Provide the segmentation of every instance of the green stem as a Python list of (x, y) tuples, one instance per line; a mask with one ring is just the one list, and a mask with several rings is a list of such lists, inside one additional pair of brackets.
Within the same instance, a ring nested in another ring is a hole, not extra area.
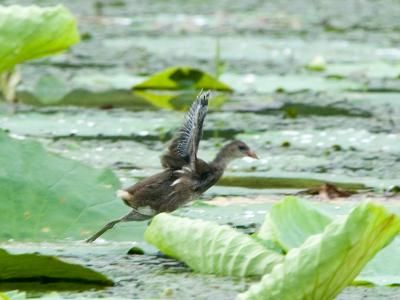
[(13, 67), (12, 69), (4, 71), (0, 73), (0, 92), (2, 93), (2, 97), (6, 102), (10, 102), (11, 103), (16, 102), (16, 88), (21, 79), (19, 69), (18, 71), (17, 67)]

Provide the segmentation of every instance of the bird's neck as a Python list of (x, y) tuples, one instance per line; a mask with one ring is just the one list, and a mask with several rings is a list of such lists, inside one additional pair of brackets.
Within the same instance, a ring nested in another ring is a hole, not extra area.
[(222, 174), (228, 165), (234, 158), (230, 156), (227, 152), (225, 148), (222, 148), (211, 163), (211, 164), (216, 170)]
[(201, 183), (201, 188), (200, 186), (199, 190), (201, 194), (217, 182), (222, 176), (226, 167), (232, 159), (228, 152), (225, 148), (222, 148), (213, 161), (212, 161), (207, 165), (210, 167), (210, 171), (208, 174)]

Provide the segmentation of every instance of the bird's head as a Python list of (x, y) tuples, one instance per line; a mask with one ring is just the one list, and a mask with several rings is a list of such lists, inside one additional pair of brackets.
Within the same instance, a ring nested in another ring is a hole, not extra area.
[(258, 159), (258, 158), (255, 152), (251, 150), (249, 146), (245, 143), (239, 140), (236, 140), (226, 145), (224, 148), (225, 155), (226, 155), (232, 158), (252, 157), (253, 158)]

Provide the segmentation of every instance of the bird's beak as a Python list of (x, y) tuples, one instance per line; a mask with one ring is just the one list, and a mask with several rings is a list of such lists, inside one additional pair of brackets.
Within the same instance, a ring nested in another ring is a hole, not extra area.
[(258, 159), (258, 157), (255, 152), (254, 152), (250, 150), (246, 152), (246, 155), (255, 159)]

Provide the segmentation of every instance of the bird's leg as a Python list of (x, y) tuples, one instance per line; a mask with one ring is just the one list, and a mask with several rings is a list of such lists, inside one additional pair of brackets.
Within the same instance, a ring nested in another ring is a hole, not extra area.
[(142, 214), (135, 210), (133, 210), (126, 215), (118, 219), (111, 221), (108, 223), (101, 229), (85, 241), (89, 243), (90, 243), (94, 241), (103, 234), (110, 229), (114, 227), (114, 225), (115, 225), (120, 222), (139, 221), (150, 219), (153, 216), (150, 216)]
[(94, 241), (103, 234), (110, 229), (113, 228), (114, 225), (122, 221), (120, 220), (122, 219), (117, 219), (108, 223), (100, 230), (92, 236), (85, 241), (89, 243), (90, 243)]

